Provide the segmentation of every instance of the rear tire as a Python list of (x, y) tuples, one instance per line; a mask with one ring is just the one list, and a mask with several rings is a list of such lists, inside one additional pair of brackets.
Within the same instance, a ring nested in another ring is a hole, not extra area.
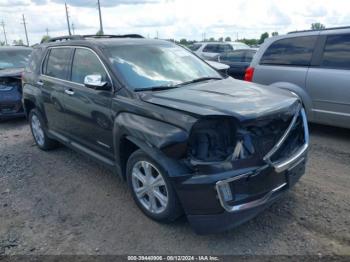
[(56, 148), (59, 144), (57, 141), (52, 139), (47, 136), (47, 132), (45, 124), (42, 117), (40, 113), (37, 109), (32, 109), (29, 114), (29, 122), (32, 134), (35, 142), (39, 148), (46, 151), (52, 149)]
[(158, 222), (167, 223), (174, 221), (182, 214), (182, 209), (174, 189), (168, 178), (166, 170), (159, 164), (151, 158), (142, 150), (137, 150), (132, 154), (128, 160), (126, 173), (128, 185), (130, 189), (135, 202), (145, 215)]

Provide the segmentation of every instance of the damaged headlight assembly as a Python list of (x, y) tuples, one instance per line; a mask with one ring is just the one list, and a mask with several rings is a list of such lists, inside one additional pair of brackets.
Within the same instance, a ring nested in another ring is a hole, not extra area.
[(255, 151), (250, 135), (246, 132), (238, 127), (238, 124), (231, 118), (217, 118), (207, 118), (199, 120), (193, 127), (189, 138), (188, 149), (191, 164), (195, 165), (206, 164), (206, 165), (247, 158), (256, 152)]

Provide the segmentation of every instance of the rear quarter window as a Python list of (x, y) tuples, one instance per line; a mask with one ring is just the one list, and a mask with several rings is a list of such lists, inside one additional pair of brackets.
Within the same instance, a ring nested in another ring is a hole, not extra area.
[(329, 68), (342, 69), (350, 69), (350, 34), (343, 35), (332, 35), (328, 36), (326, 42), (323, 54), (323, 58), (321, 63), (321, 67)]
[(317, 40), (317, 36), (305, 36), (299, 37), (288, 38), (276, 41), (271, 44), (265, 52), (260, 60), (260, 64), (273, 65), (282, 65), (305, 66), (309, 66), (311, 61), (313, 51)]

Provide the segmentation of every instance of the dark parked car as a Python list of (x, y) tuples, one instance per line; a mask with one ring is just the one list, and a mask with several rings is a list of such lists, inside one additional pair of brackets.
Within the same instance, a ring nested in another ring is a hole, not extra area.
[(219, 56), (218, 61), (229, 66), (229, 69), (227, 70), (227, 74), (237, 79), (243, 80), (244, 78), (246, 69), (248, 68), (257, 50), (253, 49), (244, 49), (242, 50), (236, 50), (232, 52), (223, 54)]
[(166, 41), (145, 39), (135, 35), (120, 36), (78, 36), (54, 39), (35, 48), (29, 64), (25, 71), (23, 81), (24, 90), (23, 99), (25, 109), (36, 144), (42, 151), (54, 148), (58, 141), (106, 165), (126, 180), (137, 205), (148, 217), (161, 222), (172, 222), (184, 212), (196, 232), (203, 233), (222, 231), (242, 223), (259, 213), (295, 184), (304, 172), (309, 139), (305, 113), (297, 96), (289, 92), (274, 88), (262, 88), (258, 85), (223, 77), (205, 62), (185, 49)]
[(24, 116), (24, 113), (21, 100), (22, 98), (22, 93), (21, 76), (22, 72), (28, 61), (31, 52), (31, 48), (23, 47), (0, 47), (0, 120), (7, 118), (20, 116)]

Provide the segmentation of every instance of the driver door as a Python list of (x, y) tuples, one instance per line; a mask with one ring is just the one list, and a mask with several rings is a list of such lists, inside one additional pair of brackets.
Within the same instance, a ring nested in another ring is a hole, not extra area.
[[(72, 62), (70, 80), (71, 84), (69, 89), (66, 93), (66, 105), (69, 109), (69, 113), (66, 118), (70, 139), (78, 144), (103, 155), (109, 158), (113, 158), (112, 123), (111, 107), (113, 94), (112, 83), (106, 68), (101, 60), (93, 50), (86, 48), (75, 48)], [(105, 83), (110, 86), (110, 90), (95, 90), (94, 88), (88, 87), (84, 84), (85, 77), (91, 75), (100, 75)]]

